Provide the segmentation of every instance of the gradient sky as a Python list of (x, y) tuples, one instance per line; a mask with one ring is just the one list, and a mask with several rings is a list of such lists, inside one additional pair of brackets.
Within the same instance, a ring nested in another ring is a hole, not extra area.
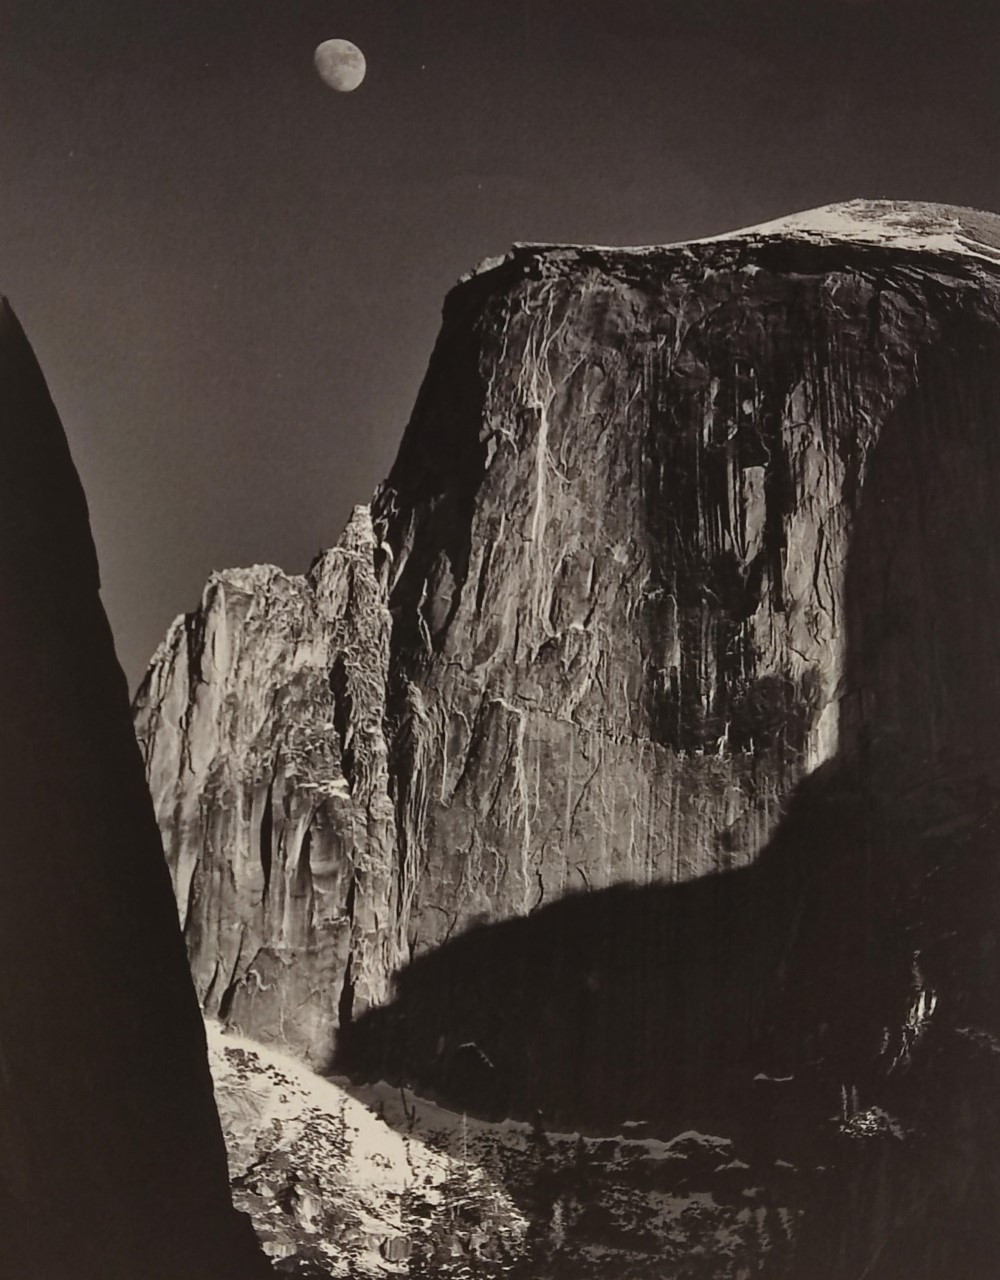
[[(1000, 210), (1000, 16), (988, 0), (308, 0), (0, 0), (0, 285), (18, 312), (46, 372), (88, 494), (109, 615), (133, 687), (172, 617), (194, 605), (211, 570), (264, 560), (301, 572), (388, 470), (434, 340), (443, 293), (463, 271), (518, 239), (650, 243), (704, 235), (855, 195), (936, 200)], [(311, 66), (315, 44), (334, 35), (355, 40), (368, 56), (368, 79), (353, 95), (324, 88)]]

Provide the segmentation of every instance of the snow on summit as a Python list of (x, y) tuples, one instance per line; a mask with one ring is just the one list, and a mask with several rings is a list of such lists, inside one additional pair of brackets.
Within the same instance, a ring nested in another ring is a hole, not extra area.
[(819, 245), (858, 244), (977, 260), (996, 268), (1000, 263), (1000, 214), (930, 202), (854, 199), (788, 215), (768, 222), (710, 236), (674, 242), (627, 246), (518, 240), (506, 254), (485, 258), (460, 279), (460, 284), (492, 272), (525, 254), (572, 261), (582, 254), (596, 254), (617, 260), (656, 257), (664, 253), (743, 240), (750, 243), (780, 240), (796, 240)]
[(786, 216), (773, 221), (693, 242), (706, 243), (741, 238), (787, 237), (821, 243), (852, 242), (918, 251), (926, 251), (975, 257), (992, 264), (1000, 263), (1000, 215), (936, 203), (854, 199)]

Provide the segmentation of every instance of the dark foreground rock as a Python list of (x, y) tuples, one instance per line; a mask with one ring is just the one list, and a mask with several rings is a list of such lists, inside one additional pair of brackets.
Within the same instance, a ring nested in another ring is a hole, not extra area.
[(693, 1127), (805, 1169), (790, 1248), (745, 1261), (746, 1275), (987, 1280), (999, 1255), (1000, 950), (996, 929), (1000, 788), (994, 634), (1000, 611), (1000, 221), (940, 207), (856, 203), (702, 244), (637, 250), (522, 245), (461, 283), (446, 302), (442, 332), (395, 467), (371, 506), (304, 579), (261, 568), (218, 575), (196, 613), (175, 623), (137, 700), (137, 724), (204, 1008), (260, 1039), (283, 1042), (314, 1063), (408, 1084), (457, 1108), (600, 1132), (639, 1119), (665, 1137)]
[(28, 343), (5, 302), (0, 313), (0, 613), (0, 810), (3, 814), (0, 915), (0, 1276), (16, 1280), (247, 1280), (271, 1274), (246, 1219), (232, 1210), (224, 1148), (208, 1070), (205, 1037), (185, 960), (161, 845), (130, 723), (127, 691), (99, 597), (98, 572), (85, 501), (57, 416)]

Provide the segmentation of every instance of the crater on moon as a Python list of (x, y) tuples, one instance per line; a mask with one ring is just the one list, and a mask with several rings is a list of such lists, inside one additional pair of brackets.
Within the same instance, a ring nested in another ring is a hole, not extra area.
[(348, 40), (336, 38), (324, 41), (315, 49), (314, 62), (318, 73), (323, 81), (330, 87), (339, 92), (351, 92), (362, 83), (366, 73), (366, 61), (363, 53), (357, 46)]

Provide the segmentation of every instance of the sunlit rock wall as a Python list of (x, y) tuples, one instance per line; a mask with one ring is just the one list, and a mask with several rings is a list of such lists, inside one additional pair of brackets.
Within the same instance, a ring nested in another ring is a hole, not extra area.
[(175, 623), (136, 701), (137, 721), (199, 992), (209, 1013), (326, 1066), (415, 1086), (459, 1110), (605, 1128), (639, 1119), (668, 1134), (696, 1126), (744, 1143), (753, 1163), (804, 1170), (797, 1235), (784, 1262), (746, 1259), (743, 1275), (985, 1280), (1000, 1247), (998, 869), (1000, 794), (994, 640), (1000, 609), (1000, 236), (997, 218), (937, 207), (853, 203), (710, 242), (644, 251), (523, 245), (464, 280), (447, 299), (441, 333), (394, 469), (340, 543), (303, 579), (260, 568), (216, 576), (197, 612)]
[(332, 1052), (336, 1022), (386, 994), (389, 974), (401, 951), (395, 868), (395, 819), (389, 797), (383, 724), (390, 620), (374, 576), (371, 520), (367, 508), (358, 508), (340, 543), (320, 558), (305, 577), (291, 577), (268, 565), (218, 574), (207, 585), (199, 612), (175, 623), (160, 649), (139, 698), (140, 736), (199, 994), (207, 1013), (324, 1059)]
[[(322, 1064), (335, 1047), (336, 1030), (387, 995), (393, 970), (477, 924), (529, 915), (568, 896), (624, 885), (665, 887), (751, 867), (777, 835), (799, 781), (823, 768), (861, 770), (906, 820), (949, 821), (949, 789), (977, 786), (960, 761), (989, 756), (994, 710), (979, 673), (993, 628), (966, 624), (994, 551), (991, 393), (997, 280), (988, 217), (969, 227), (948, 211), (869, 206), (698, 244), (649, 251), (523, 246), (464, 280), (448, 298), (438, 344), (392, 473), (344, 537), (303, 579), (262, 567), (215, 576), (197, 612), (174, 624), (137, 699), (137, 723), (203, 1005), (248, 1033), (279, 1040)], [(919, 877), (901, 852), (883, 859), (900, 881)]]

